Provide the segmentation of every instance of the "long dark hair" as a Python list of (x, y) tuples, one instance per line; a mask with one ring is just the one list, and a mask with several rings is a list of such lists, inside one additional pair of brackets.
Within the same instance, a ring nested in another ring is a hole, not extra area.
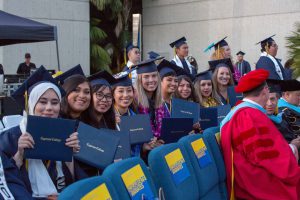
[[(116, 123), (115, 114), (113, 108), (113, 102), (112, 104), (108, 111), (104, 113), (103, 114), (102, 118), (101, 118), (107, 127), (104, 128), (115, 129), (116, 129)], [(98, 121), (97, 120), (97, 112), (94, 107), (93, 103), (91, 104), (90, 105), (88, 111), (88, 120), (90, 125), (95, 127), (96, 128), (103, 128), (99, 126), (102, 124)], [(111, 91), (111, 88), (105, 85), (99, 84), (98, 84), (92, 87), (92, 100), (93, 98), (93, 94), (97, 92), (100, 89), (102, 92), (106, 87), (109, 88)]]
[[(198, 99), (195, 93), (194, 85), (193, 84), (191, 78), (189, 78), (189, 77), (185, 75), (182, 75), (178, 77), (178, 85), (180, 84), (182, 80), (183, 80), (187, 81), (190, 85), (191, 89), (191, 94), (188, 98), (187, 100), (189, 101), (198, 102)], [(180, 98), (182, 98), (179, 93), (178, 88), (177, 89), (175, 93), (174, 97), (182, 99)]]
[[(61, 117), (65, 118), (72, 119), (71, 114), (70, 116), (71, 110), (71, 108), (68, 102), (68, 98), (69, 94), (75, 90), (78, 86), (79, 85), (86, 82), (89, 84), (90, 90), (91, 92), (91, 87), (88, 81), (85, 76), (79, 75), (73, 75), (68, 78), (67, 78), (62, 86), (66, 93), (66, 95), (62, 98), (61, 105), (61, 111), (60, 113)], [(86, 122), (88, 109), (81, 113), (80, 118), (81, 121)], [(92, 102), (92, 97), (91, 100), (90, 105)]]

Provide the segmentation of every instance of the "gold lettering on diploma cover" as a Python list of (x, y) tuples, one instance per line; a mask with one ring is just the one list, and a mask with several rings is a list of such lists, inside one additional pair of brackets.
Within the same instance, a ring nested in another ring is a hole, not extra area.
[(183, 113), (191, 115), (194, 114), (188, 111), (181, 110), (180, 112)]
[(54, 137), (50, 138), (41, 136), (40, 139), (42, 141), (52, 142), (56, 142), (60, 143), (62, 139), (56, 138), (52, 138)]
[(143, 131), (145, 129), (141, 128), (135, 128), (133, 129), (128, 130), (131, 132), (139, 131)]
[(104, 153), (104, 150), (101, 148), (93, 145), (89, 143), (86, 143), (86, 145), (87, 147), (92, 148), (103, 153)]

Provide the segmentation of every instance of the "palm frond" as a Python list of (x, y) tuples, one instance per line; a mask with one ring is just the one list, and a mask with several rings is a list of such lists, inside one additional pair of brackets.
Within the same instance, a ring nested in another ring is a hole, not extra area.
[(99, 27), (93, 26), (90, 29), (90, 39), (92, 43), (97, 43), (101, 41), (102, 41), (107, 38), (107, 34), (101, 29)]
[(290, 36), (286, 37), (287, 41), (287, 45), (289, 57), (294, 60), (293, 61), (292, 68), (294, 69), (293, 74), (293, 75), (295, 78), (300, 77), (300, 23), (296, 23), (295, 25), (296, 31), (293, 31)]
[(90, 0), (90, 1), (98, 10), (103, 11), (111, 2), (111, 0)]

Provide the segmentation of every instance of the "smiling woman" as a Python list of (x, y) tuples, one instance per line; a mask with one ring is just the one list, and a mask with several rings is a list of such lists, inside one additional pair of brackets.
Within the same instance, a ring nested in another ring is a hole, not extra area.
[(85, 117), (89, 106), (91, 101), (91, 87), (88, 81), (84, 76), (80, 75), (72, 75), (64, 82), (63, 87), (66, 92), (66, 96), (62, 99), (61, 107), (62, 105), (61, 112), (61, 116), (64, 118), (74, 119), (78, 119), (82, 121), (86, 121)]

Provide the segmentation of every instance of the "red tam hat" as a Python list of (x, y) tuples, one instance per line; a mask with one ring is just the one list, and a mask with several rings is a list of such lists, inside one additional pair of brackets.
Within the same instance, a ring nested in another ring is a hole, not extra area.
[(269, 76), (269, 71), (262, 69), (258, 69), (250, 72), (241, 78), (238, 84), (235, 88), (235, 91), (238, 93), (242, 93), (253, 90), (264, 82), (266, 81)]

